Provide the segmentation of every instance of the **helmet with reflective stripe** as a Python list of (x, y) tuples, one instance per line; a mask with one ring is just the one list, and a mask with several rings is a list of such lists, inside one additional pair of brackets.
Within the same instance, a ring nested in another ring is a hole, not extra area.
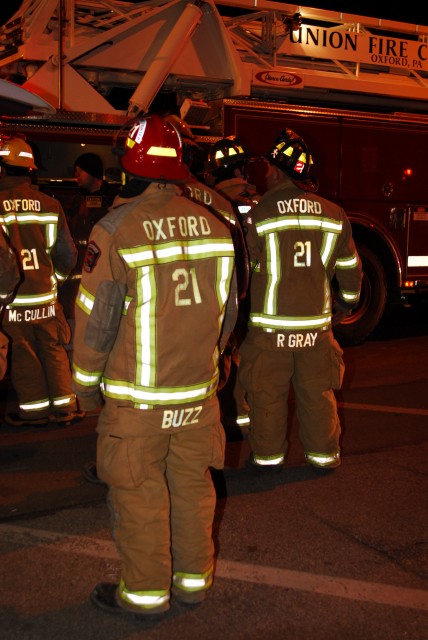
[(188, 124), (178, 116), (174, 114), (168, 114), (164, 118), (175, 127), (181, 137), (183, 146), (183, 159), (184, 163), (194, 170), (196, 165), (203, 163), (204, 155), (204, 149), (196, 142), (195, 137)]
[(33, 151), (31, 147), (22, 138), (12, 137), (14, 138), (4, 139), (0, 141), (0, 160), (4, 165), (14, 167), (30, 170), (37, 170), (37, 167), (35, 163)]
[(128, 125), (127, 136), (123, 146), (115, 147), (122, 170), (129, 175), (136, 178), (164, 182), (185, 182), (189, 177), (188, 167), (183, 161), (183, 146), (181, 138), (176, 128), (173, 124), (157, 114), (152, 114), (135, 120)]
[(207, 166), (209, 170), (213, 171), (219, 168), (232, 164), (243, 162), (248, 159), (248, 155), (239, 140), (234, 136), (229, 136), (214, 143), (208, 153)]
[(311, 191), (316, 191), (318, 184), (316, 179), (312, 172), (313, 159), (304, 140), (293, 131), (289, 129), (285, 129), (277, 137), (274, 144), (267, 154), (267, 157), (271, 164), (275, 165), (285, 172), (298, 184)]

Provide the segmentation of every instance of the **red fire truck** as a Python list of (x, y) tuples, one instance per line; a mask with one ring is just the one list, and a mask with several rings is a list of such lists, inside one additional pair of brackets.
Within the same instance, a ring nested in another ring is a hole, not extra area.
[[(401, 303), (411, 304), (428, 292), (428, 191), (426, 151), (428, 144), (428, 27), (262, 0), (150, 0), (138, 3), (96, 0), (24, 0), (19, 10), (0, 30), (0, 78), (13, 81), (55, 107), (55, 113), (35, 122), (17, 117), (2, 118), (2, 130), (24, 134), (41, 152), (40, 187), (61, 198), (66, 209), (69, 193), (75, 187), (72, 177), (73, 161), (83, 150), (96, 151), (104, 160), (107, 178), (120, 184), (122, 179), (112, 149), (115, 134), (127, 119), (150, 110), (175, 111), (188, 123), (199, 142), (207, 145), (226, 135), (237, 135), (256, 158), (265, 152), (282, 128), (291, 128), (304, 137), (314, 155), (320, 194), (341, 204), (349, 215), (364, 268), (363, 291), (359, 308), (337, 330), (337, 337), (349, 345), (361, 342), (374, 331), (387, 309)], [(249, 166), (253, 181), (263, 191), (263, 179), (256, 161)]]

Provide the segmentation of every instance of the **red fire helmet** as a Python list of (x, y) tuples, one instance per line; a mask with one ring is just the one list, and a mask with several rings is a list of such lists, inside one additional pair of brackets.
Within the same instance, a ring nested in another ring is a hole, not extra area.
[(116, 148), (122, 170), (130, 176), (141, 179), (163, 182), (172, 182), (177, 183), (186, 181), (189, 177), (189, 171), (187, 166), (183, 161), (183, 146), (181, 138), (175, 126), (169, 121), (157, 114), (149, 114), (130, 123), (124, 145)]

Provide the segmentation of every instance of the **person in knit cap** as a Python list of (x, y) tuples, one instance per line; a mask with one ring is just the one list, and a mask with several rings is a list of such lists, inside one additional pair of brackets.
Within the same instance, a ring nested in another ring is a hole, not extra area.
[(117, 191), (117, 186), (111, 185), (104, 180), (104, 170), (102, 158), (96, 153), (88, 152), (79, 156), (74, 163), (74, 177), (80, 190), (73, 199), (67, 216), (72, 236), (78, 250), (78, 257), (75, 269), (61, 291), (61, 301), (68, 319), (73, 321), (74, 315), (74, 304), (81, 277), (82, 267), (90, 234), (94, 225), (105, 215), (112, 204)]
[(97, 192), (102, 188), (104, 173), (103, 163), (101, 157), (97, 154), (88, 152), (88, 153), (83, 154), (76, 159), (74, 165), (74, 176), (80, 188), (91, 193)]

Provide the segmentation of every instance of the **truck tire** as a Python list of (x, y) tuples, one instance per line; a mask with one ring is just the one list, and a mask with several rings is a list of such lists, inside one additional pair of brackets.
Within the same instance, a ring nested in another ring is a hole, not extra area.
[(334, 334), (339, 343), (343, 346), (350, 346), (360, 344), (370, 336), (379, 323), (384, 313), (387, 299), (387, 283), (384, 269), (380, 261), (374, 253), (364, 245), (355, 243), (362, 262), (363, 272), (362, 287), (359, 305), (348, 318), (334, 328)]

